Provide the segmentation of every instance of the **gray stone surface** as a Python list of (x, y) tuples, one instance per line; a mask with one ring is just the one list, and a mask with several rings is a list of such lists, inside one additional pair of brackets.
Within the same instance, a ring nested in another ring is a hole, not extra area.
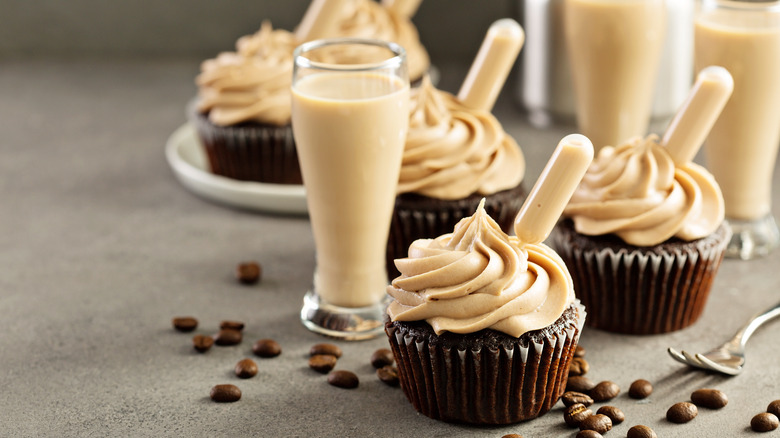
[[(0, 424), (0, 437), (127, 436), (356, 436), (499, 437), (510, 432), (528, 437), (573, 437), (576, 433), (563, 425), (561, 404), (540, 419), (512, 426), (481, 428), (441, 423), (417, 414), (400, 391), (377, 381), (368, 361), (373, 350), (388, 345), (385, 339), (353, 343), (339, 342), (345, 352), (337, 367), (356, 371), (362, 382), (356, 390), (342, 390), (327, 385), (325, 377), (306, 368), (308, 347), (325, 339), (306, 331), (297, 320), (302, 295), (310, 283), (314, 248), (307, 219), (231, 209), (194, 196), (176, 181), (162, 154), (167, 137), (184, 122), (184, 105), (194, 92), (192, 81), (200, 59), (61, 58), (4, 59), (0, 73)], [(750, 315), (778, 301), (780, 251), (753, 262), (725, 260), (703, 317), (695, 326), (669, 335), (641, 337), (616, 335), (586, 328), (580, 343), (588, 349), (592, 380), (614, 380), (624, 391), (612, 404), (622, 408), (628, 419), (606, 436), (623, 436), (633, 424), (647, 424), (663, 437), (750, 437), (749, 420), (780, 394), (776, 323), (757, 332), (749, 345), (747, 371), (730, 379), (684, 368), (665, 355), (668, 345), (701, 351), (729, 337)], [(558, 140), (575, 128), (561, 125), (544, 131), (529, 126), (510, 100), (503, 99), (495, 112), (522, 147), (528, 160), (527, 184), (533, 183)], [(204, 356), (191, 351), (190, 336), (171, 329), (171, 317), (190, 314), (200, 319), (199, 333), (212, 333), (223, 318), (246, 321), (245, 343), (234, 347), (216, 347)], [(702, 410), (690, 424), (674, 425), (663, 419), (667, 408), (701, 387), (717, 387), (728, 394), (730, 402), (722, 411)], [(259, 375), (241, 382), (231, 374), (235, 362), (251, 355), (251, 342), (265, 336), (280, 341), (284, 354), (274, 359), (258, 359)], [(258, 286), (240, 286), (231, 278), (235, 264), (246, 259), (258, 259), (264, 267), (264, 279)], [(209, 389), (217, 383), (235, 383), (244, 391), (241, 402), (217, 405), (208, 399)], [(654, 383), (655, 393), (639, 403), (625, 394), (631, 382), (642, 377)], [(442, 66), (444, 88), (453, 89), (462, 79), (462, 70)], [(775, 191), (774, 214), (780, 216), (780, 199)], [(780, 187), (778, 171), (773, 186)]]

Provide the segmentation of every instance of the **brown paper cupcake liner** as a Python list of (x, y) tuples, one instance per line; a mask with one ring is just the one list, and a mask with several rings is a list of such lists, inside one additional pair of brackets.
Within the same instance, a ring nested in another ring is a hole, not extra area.
[(409, 247), (416, 239), (433, 238), (452, 232), (458, 221), (474, 214), (482, 198), (486, 198), (485, 209), (488, 215), (497, 222), (504, 232), (511, 233), (513, 228), (514, 220), (525, 198), (526, 193), (521, 183), (517, 186), (488, 196), (476, 194), (458, 200), (443, 200), (412, 193), (401, 194), (396, 197), (387, 246), (386, 259), (388, 276), (391, 280), (399, 275), (394, 263), (394, 259), (407, 257)]
[(519, 339), (491, 330), (483, 330), (474, 334), (462, 335), (446, 333), (437, 336), (426, 322), (387, 322), (385, 328), (396, 360), (401, 387), (408, 399), (417, 411), (431, 418), (443, 421), (485, 425), (510, 424), (538, 417), (549, 411), (556, 403), (565, 390), (569, 366), (581, 332), (585, 317), (585, 308), (577, 301), (565, 311), (563, 316), (549, 327), (524, 334)]
[(283, 126), (255, 123), (246, 123), (230, 126), (219, 126), (210, 122), (207, 114), (199, 113), (192, 104), (188, 110), (190, 121), (195, 125), (198, 136), (206, 153), (211, 170), (215, 174), (237, 180), (279, 184), (303, 184), (297, 154), (290, 124)]
[(589, 311), (588, 326), (612, 332), (628, 334), (659, 334), (679, 330), (695, 323), (704, 310), (714, 277), (721, 263), (730, 235), (729, 229), (723, 224), (710, 236), (690, 242), (671, 240), (652, 247), (638, 247), (626, 244), (614, 236), (585, 236), (576, 232), (571, 221), (567, 220), (560, 223), (551, 237), (551, 243), (566, 264), (573, 278), (575, 293)]

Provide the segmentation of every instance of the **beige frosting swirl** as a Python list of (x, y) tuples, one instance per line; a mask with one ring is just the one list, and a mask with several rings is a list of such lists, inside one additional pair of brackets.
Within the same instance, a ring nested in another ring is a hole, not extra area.
[(484, 211), (484, 199), (475, 214), (460, 221), (453, 232), (434, 239), (419, 239), (410, 246), (408, 258), (395, 260), (401, 274), (388, 288), (388, 294), (394, 298), (386, 310), (393, 321), (427, 321), (438, 334), (442, 332), (469, 333), (489, 328), (517, 337), (526, 332), (548, 326), (557, 320), (574, 300), (574, 295), (571, 277), (563, 262), (553, 250), (543, 244), (524, 245), (517, 238), (507, 236)]
[(409, 128), (397, 193), (413, 192), (440, 199), (460, 199), (475, 193), (489, 195), (518, 185), (524, 176), (525, 162), (519, 146), (503, 129), (497, 119), (489, 112), (470, 109), (464, 106), (451, 94), (434, 88), (426, 76), (421, 86), (412, 90), (412, 102)]
[(237, 52), (222, 52), (215, 58), (204, 61), (201, 66), (201, 72), (195, 80), (199, 88), (197, 108), (204, 113), (208, 112), (210, 120), (215, 124), (225, 126), (251, 121), (282, 126), (289, 123), (291, 110), (290, 102), (291, 98), (290, 89), (292, 77), (293, 58), (292, 53), (297, 44), (293, 34), (284, 30), (274, 30), (269, 22), (264, 22), (257, 33), (240, 38), (237, 43)]
[(418, 32), (413, 23), (407, 18), (398, 15), (374, 0), (354, 0), (345, 7), (341, 22), (334, 36), (343, 37), (371, 38), (394, 42), (402, 46), (406, 51), (409, 76), (412, 81), (421, 78), (430, 66), (429, 56), (420, 41)]
[(674, 236), (687, 241), (704, 237), (714, 232), (724, 219), (724, 201), (719, 187), (713, 176), (704, 168), (693, 163), (677, 168), (667, 150), (659, 144), (657, 135), (651, 135), (644, 139), (637, 137), (618, 147), (604, 147), (593, 162), (564, 211), (564, 215), (572, 218), (578, 233), (589, 235), (615, 234), (627, 243), (638, 246), (651, 246), (661, 243)]

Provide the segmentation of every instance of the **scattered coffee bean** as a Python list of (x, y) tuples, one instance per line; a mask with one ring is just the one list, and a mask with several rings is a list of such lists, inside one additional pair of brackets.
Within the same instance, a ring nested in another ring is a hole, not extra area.
[(592, 430), (583, 430), (579, 432), (578, 432), (575, 438), (603, 438), (602, 434), (596, 431)]
[(235, 373), (237, 377), (244, 379), (253, 377), (257, 374), (258, 370), (257, 364), (251, 359), (246, 358), (241, 360), (236, 364), (235, 369)]
[(566, 391), (561, 397), (563, 404), (567, 407), (571, 406), (575, 404), (580, 403), (587, 407), (591, 405), (595, 402), (591, 397), (586, 394), (574, 391)]
[(237, 330), (231, 329), (222, 329), (215, 335), (214, 340), (215, 344), (221, 346), (230, 346), (240, 344), (242, 340), (242, 332)]
[(770, 403), (767, 408), (767, 412), (771, 413), (780, 418), (780, 400), (775, 400)]
[(219, 327), (221, 329), (230, 329), (234, 330), (241, 331), (243, 330), (245, 326), (243, 322), (240, 321), (222, 320)]
[(635, 425), (628, 430), (627, 434), (627, 438), (657, 438), (656, 434), (651, 428), (644, 425)]
[(577, 345), (576, 349), (575, 347), (574, 357), (581, 357), (579, 358), (585, 357), (586, 352), (585, 348), (580, 345)]
[(573, 427), (578, 427), (581, 422), (587, 418), (593, 415), (593, 411), (581, 403), (577, 403), (567, 407), (564, 411), (564, 421), (568, 426)]
[(522, 438), (524, 437), (518, 434), (507, 434), (505, 435), (504, 435), (500, 438)]
[(337, 346), (333, 344), (327, 343), (314, 344), (310, 349), (310, 356), (321, 354), (330, 355), (339, 358), (342, 356), (342, 350)]
[(574, 357), (571, 362), (569, 370), (569, 376), (582, 376), (586, 374), (589, 370), (589, 364), (584, 358), (580, 357)]
[(275, 357), (281, 354), (281, 346), (275, 341), (271, 339), (260, 339), (254, 343), (253, 347), (253, 351), (255, 355), (266, 358)]
[(566, 391), (573, 391), (583, 393), (587, 393), (595, 387), (595, 383), (590, 379), (586, 377), (582, 376), (569, 376), (566, 387)]
[(392, 365), (394, 362), (394, 357), (392, 351), (386, 348), (382, 348), (375, 351), (372, 355), (370, 360), (373, 367), (378, 369), (388, 365)]
[(763, 412), (756, 415), (751, 419), (750, 425), (752, 430), (756, 432), (766, 432), (771, 431), (777, 429), (780, 425), (780, 421), (777, 416), (771, 413), (767, 412)]
[(207, 351), (211, 348), (214, 343), (214, 339), (210, 336), (199, 334), (194, 336), (192, 340), (194, 349), (199, 352), (203, 353)]
[(625, 416), (623, 412), (618, 407), (612, 406), (606, 405), (608, 406), (603, 406), (598, 409), (597, 414), (601, 414), (605, 415), (611, 419), (613, 425), (619, 424), (625, 421)]
[(686, 423), (690, 421), (697, 416), (698, 412), (696, 405), (688, 402), (679, 402), (670, 407), (666, 413), (666, 417), (668, 421), (679, 424)]
[(712, 409), (720, 409), (727, 405), (728, 401), (726, 394), (719, 390), (715, 389), (700, 389), (695, 391), (691, 395), (691, 400), (696, 406)]
[(230, 384), (221, 384), (213, 387), (210, 392), (210, 397), (213, 401), (223, 403), (233, 402), (238, 401), (241, 397), (241, 390), (237, 386)]
[(653, 391), (653, 387), (651, 383), (644, 379), (638, 379), (631, 383), (628, 393), (629, 397), (636, 399), (642, 399), (646, 398), (651, 395)]
[(377, 369), (376, 372), (377, 376), (381, 381), (390, 386), (399, 386), (400, 383), (398, 375), (397, 369), (391, 365), (386, 365)]
[(335, 356), (327, 354), (315, 354), (309, 358), (309, 367), (314, 370), (321, 373), (327, 373), (331, 371), (335, 366), (337, 362), (337, 358)]
[(172, 319), (173, 326), (177, 331), (184, 332), (190, 332), (196, 329), (198, 325), (197, 319), (193, 317), (176, 317)]
[(611, 430), (612, 426), (612, 422), (610, 418), (605, 415), (601, 414), (595, 414), (588, 417), (581, 421), (579, 425), (580, 430), (592, 430), (597, 432), (603, 434)]
[(347, 389), (352, 389), (358, 387), (359, 383), (358, 376), (354, 373), (350, 371), (344, 370), (337, 370), (329, 373), (327, 379), (329, 384), (342, 388)]
[(596, 402), (601, 402), (610, 400), (618, 396), (620, 392), (619, 386), (613, 382), (609, 381), (603, 381), (594, 386), (589, 392), (588, 390), (588, 395)]
[(254, 284), (259, 282), (261, 278), (262, 274), (262, 269), (258, 262), (252, 261), (244, 262), (238, 264), (236, 268), (236, 277), (240, 283), (249, 285), (250, 284)]

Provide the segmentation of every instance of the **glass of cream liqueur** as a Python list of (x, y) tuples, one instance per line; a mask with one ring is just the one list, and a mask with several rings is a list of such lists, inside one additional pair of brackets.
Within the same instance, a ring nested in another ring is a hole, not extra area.
[(292, 125), (307, 197), (308, 210), (316, 249), (316, 264), (312, 289), (305, 294), (300, 316), (304, 326), (315, 332), (340, 339), (355, 340), (371, 338), (383, 332), (388, 280), (385, 265), (386, 246), (408, 125), (409, 85), (405, 51), (397, 44), (373, 40), (353, 39), (324, 39), (306, 43), (295, 49), (292, 88)]
[(695, 23), (694, 46), (695, 70), (711, 65), (724, 66), (734, 78), (733, 93), (704, 143), (706, 164), (720, 185), (724, 196), (726, 218), (734, 233), (726, 252), (727, 256), (749, 259), (769, 253), (780, 241), (780, 232), (771, 211), (772, 176), (780, 142), (780, 26), (780, 1), (759, 1), (703, 0)]

